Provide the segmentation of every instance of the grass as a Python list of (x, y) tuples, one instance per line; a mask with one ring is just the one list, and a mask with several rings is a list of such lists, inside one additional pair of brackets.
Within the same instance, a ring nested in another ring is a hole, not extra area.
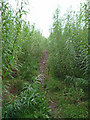
[[(10, 82), (10, 80), (6, 80), (5, 80), (4, 84), (8, 82), (8, 83), (11, 87), (12, 91), (13, 90), (13, 86), (15, 86), (18, 88), (14, 89), (15, 94), (10, 93), (10, 86), (7, 90), (8, 94), (4, 94), (3, 105), (3, 114), (2, 116), (7, 118), (11, 118), (15, 117), (22, 118), (49, 118), (50, 115), (51, 117), (49, 110), (48, 105), (47, 107), (48, 100), (49, 99), (45, 98), (45, 94), (47, 94), (45, 92), (41, 92), (41, 85), (38, 81), (34, 81), (32, 84), (26, 83), (28, 84), (24, 85), (24, 88), (22, 87), (23, 88), (22, 90), (20, 86), (20, 89), (19, 88), (20, 85), (23, 86), (23, 84), (24, 80), (19, 86), (18, 84), (19, 84), (15, 78), (13, 81), (14, 82)], [(15, 95), (17, 94), (16, 89), (18, 89), (21, 90), (20, 94)], [(16, 84), (13, 83), (15, 82)], [(2, 91), (5, 92), (7, 91)], [(6, 85), (7, 87), (7, 84)]]
[(65, 82), (62, 82), (62, 80), (60, 80), (53, 78), (47, 78), (49, 79), (45, 81), (46, 86), (47, 86), (46, 90), (48, 91), (48, 95), (49, 99), (53, 100), (56, 104), (57, 103), (55, 111), (55, 113), (54, 117), (57, 118), (88, 118), (88, 102), (86, 93), (83, 90), (83, 89), (77, 87), (76, 89), (74, 86), (67, 86)]
[[(15, 95), (21, 94), (20, 93), (24, 86), (24, 82), (25, 84), (26, 82), (27, 81), (21, 80), (17, 78), (18, 79), (4, 79), (3, 82), (3, 87), (8, 89), (10, 93), (14, 94)], [(4, 88), (3, 90), (5, 90)]]
[[(48, 99), (54, 102), (55, 102), (56, 105), (54, 114), (51, 115), (55, 118), (88, 118), (88, 106), (87, 93), (84, 92), (82, 88), (78, 87), (76, 87), (68, 85), (64, 82), (62, 80), (51, 77), (50, 77), (44, 81), (44, 88), (47, 93), (48, 97)], [(13, 80), (9, 79), (5, 79), (3, 83), (4, 85), (8, 85), (9, 87), (9, 91), (12, 90), (11, 93), (14, 95), (19, 95), (23, 88), (24, 84), (25, 83), (27, 82), (22, 80), (16, 79), (11, 79)], [(30, 116), (26, 114), (26, 115), (22, 116), (26, 118), (32, 117)], [(36, 88), (35, 84), (34, 87)], [(27, 83), (29, 83), (28, 81)], [(39, 88), (40, 90), (40, 87)], [(48, 101), (47, 102), (48, 104)], [(40, 112), (39, 113), (40, 115)]]

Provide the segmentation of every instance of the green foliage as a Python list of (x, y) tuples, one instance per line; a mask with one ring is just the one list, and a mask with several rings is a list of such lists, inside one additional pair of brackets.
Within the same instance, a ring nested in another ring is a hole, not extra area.
[(74, 119), (83, 118), (88, 118), (87, 111), (87, 106), (86, 108), (87, 104), (88, 103), (84, 103), (83, 105), (83, 102), (80, 106), (79, 103), (77, 106), (73, 104), (67, 106), (63, 106), (67, 108), (64, 110), (64, 114), (66, 117), (67, 118), (76, 118)]
[(9, 102), (5, 102), (4, 106), (3, 107), (3, 113), (2, 111), (3, 115), (2, 115), (3, 117), (4, 118), (48, 118), (49, 116), (49, 109), (47, 108), (46, 101), (47, 101), (45, 97), (45, 92), (41, 93), (40, 92), (40, 88), (41, 84), (40, 83), (36, 81), (35, 83), (31, 84), (30, 85), (26, 84), (19, 96), (15, 96), (15, 97), (13, 96), (14, 99), (9, 100)]
[[(30, 25), (29, 21), (27, 24), (22, 18), (22, 15), (26, 14), (25, 10), (24, 12), (24, 4), (23, 0), (21, 2), (21, 7), (20, 9), (18, 5), (17, 7), (17, 11), (13, 10), (9, 5), (8, 2), (4, 1), (1, 2), (1, 8), (2, 14), (1, 12), (2, 20), (2, 66), (3, 72), (2, 74), (4, 82), (3, 91), (3, 109), (2, 113), (3, 113), (2, 117), (5, 118), (13, 118), (17, 117), (21, 118), (48, 118), (49, 112), (49, 111), (46, 104), (45, 92), (41, 93), (40, 88), (41, 84), (37, 82), (30, 84), (30, 82), (34, 80), (31, 78), (33, 78), (37, 76), (37, 71), (39, 67), (39, 62), (42, 52), (43, 48), (42, 43), (43, 45), (42, 40), (46, 40), (41, 34), (39, 30), (35, 30), (35, 25)], [(25, 80), (31, 81), (28, 83), (31, 85), (27, 85), (22, 91), (22, 89), (23, 86), (22, 81), (25, 82)], [(5, 78), (10, 79), (11, 81), (7, 80), (8, 83), (5, 84)], [(19, 78), (19, 80), (15, 79), (18, 78)], [(20, 79), (24, 79), (24, 80), (20, 80)]]
[(82, 78), (74, 78), (70, 76), (66, 76), (65, 80), (64, 78), (65, 83), (69, 86), (74, 86), (76, 89), (76, 87), (81, 88), (86, 92), (88, 92), (88, 80), (86, 80)]
[(25, 3), (21, 2), (21, 8), (18, 8), (17, 11), (13, 10), (9, 5), (8, 2), (1, 2), (2, 6), (1, 5), (2, 14), (1, 12), (2, 20), (2, 64), (3, 74), (2, 72), (3, 78), (7, 77), (10, 78), (14, 78), (19, 77), (23, 79), (30, 80), (31, 80), (32, 77), (36, 75), (35, 74), (34, 71), (38, 69), (38, 63), (42, 52), (42, 48), (40, 44), (41, 44), (41, 40), (46, 39), (41, 35), (40, 31), (36, 30), (34, 25), (31, 26), (29, 22), (27, 23), (22, 19), (22, 15), (26, 14), (25, 10), (24, 9), (24, 4)]
[(21, 42), (20, 40), (19, 44), (21, 45), (21, 48), (22, 54), (19, 54), (18, 58), (20, 62), (22, 65), (22, 66), (19, 71), (19, 76), (23, 79), (29, 80), (32, 79), (33, 76), (36, 76), (35, 71), (37, 71), (39, 66), (38, 64), (40, 59), (42, 50), (40, 46), (40, 44), (42, 37), (39, 31), (35, 31), (34, 28), (34, 26), (31, 26), (31, 28), (29, 23), (27, 24), (25, 23), (22, 30), (20, 37), (20, 39), (23, 41)]
[[(56, 111), (56, 117), (60, 116), (67, 118), (87, 118), (88, 116), (88, 103), (87, 101), (88, 97), (87, 93), (88, 93), (88, 49), (88, 27), (87, 20), (88, 22), (87, 15), (88, 11), (87, 6), (87, 4), (83, 4), (85, 5), (81, 5), (81, 7), (79, 13), (76, 13), (72, 11), (68, 11), (66, 15), (66, 18), (62, 20), (59, 16), (59, 11), (61, 11), (57, 9), (55, 14), (53, 26), (51, 30), (51, 33), (49, 39), (49, 43), (48, 47), (49, 51), (48, 67), (50, 68), (51, 75), (59, 78), (60, 82), (60, 83), (55, 79), (51, 80), (48, 84), (48, 89), (54, 93), (50, 95), (55, 99), (56, 102), (60, 101), (58, 104), (59, 106)], [(62, 81), (66, 83), (63, 84), (62, 82), (61, 84)]]
[[(50, 99), (56, 103), (58, 104), (55, 107), (55, 112), (54, 117), (57, 118), (76, 118), (74, 119), (81, 118), (88, 118), (88, 96), (86, 92), (87, 91), (84, 91), (81, 87), (76, 85), (76, 86), (69, 84), (68, 83), (71, 78), (71, 82), (72, 84), (72, 79), (74, 79), (69, 76), (67, 76), (67, 82), (61, 81), (59, 79), (51, 78), (51, 79), (49, 78), (47, 82), (47, 90), (49, 91), (48, 95), (49, 94)], [(79, 79), (81, 78), (76, 78)]]
[[(47, 103), (46, 94), (45, 92), (41, 92), (41, 85), (38, 81), (33, 81), (33, 78), (37, 76), (39, 71), (39, 65), (42, 53), (42, 51), (47, 50), (48, 52), (48, 71), (52, 77), (48, 79), (44, 85), (45, 90), (50, 90), (51, 95), (53, 91), (53, 99), (57, 101), (58, 103), (59, 114), (56, 115), (63, 116), (70, 118), (86, 118), (88, 113), (87, 112), (87, 100), (88, 80), (87, 81), (88, 75), (88, 17), (88, 13), (87, 4), (81, 4), (80, 11), (76, 13), (72, 10), (68, 10), (64, 18), (60, 18), (60, 10), (57, 8), (53, 17), (54, 20), (50, 35), (48, 39), (42, 36), (39, 30), (36, 30), (34, 25), (30, 25), (30, 23), (23, 20), (21, 16), (26, 15), (27, 11), (24, 10), (24, 6), (27, 4), (25, 1), (21, 0), (21, 5), (17, 4), (17, 9), (16, 11), (12, 9), (8, 2), (4, 1), (1, 2), (1, 6), (0, 10), (1, 10), (2, 23), (1, 28), (2, 26), (2, 32), (1, 36), (2, 40), (2, 75), (4, 83), (3, 88), (3, 114), (3, 118), (42, 118), (49, 118), (49, 111)], [(27, 80), (29, 81), (27, 85), (23, 88), (23, 83)], [(7, 80), (8, 83), (5, 84), (5, 78), (12, 81)]]
[(81, 4), (80, 11), (77, 13), (73, 12), (72, 10), (68, 10), (66, 14), (66, 17), (62, 19), (63, 18), (59, 17), (60, 15), (60, 10), (58, 9), (56, 9), (54, 16), (54, 20), (53, 25), (51, 29), (51, 33), (49, 37), (49, 43), (48, 47), (50, 54), (49, 53), (49, 58), (48, 62), (51, 72), (54, 76), (59, 77), (65, 78), (66, 75), (72, 76), (79, 77), (86, 79), (88, 78), (88, 25), (87, 20), (88, 22), (87, 12), (88, 14), (87, 4)]
[(19, 38), (18, 37), (20, 33), (21, 29), (20, 31), (21, 27), (21, 11), (19, 10), (17, 10), (16, 15), (18, 14), (20, 15), (16, 16), (15, 17), (14, 12), (7, 2), (3, 1), (1, 3), (1, 8), (2, 24), (2, 66), (3, 72), (2, 74), (4, 79), (7, 76), (13, 77), (12, 72), (14, 71), (18, 71), (19, 67), (18, 69), (18, 64), (21, 64), (17, 62), (18, 58), (18, 54), (20, 53), (20, 45), (19, 47), (17, 43)]
[(61, 89), (61, 87), (60, 82), (53, 78), (51, 78), (48, 80), (47, 89), (48, 89), (52, 92), (55, 91), (53, 92), (57, 91), (60, 91)]
[(66, 116), (66, 118), (87, 118), (88, 116), (88, 103), (86, 94), (83, 90), (82, 88), (75, 87), (71, 86), (69, 89), (67, 86), (65, 90), (63, 90), (63, 95), (65, 96), (64, 100), (66, 101), (62, 101), (65, 103), (58, 103), (62, 106), (63, 112), (63, 116)]
[[(10, 92), (10, 94), (19, 95), (22, 90), (24, 86), (25, 80), (21, 80), (17, 78), (18, 79), (5, 79), (2, 81), (3, 91), (3, 92), (7, 92), (6, 91)], [(8, 95), (9, 94), (5, 95), (8, 96)]]

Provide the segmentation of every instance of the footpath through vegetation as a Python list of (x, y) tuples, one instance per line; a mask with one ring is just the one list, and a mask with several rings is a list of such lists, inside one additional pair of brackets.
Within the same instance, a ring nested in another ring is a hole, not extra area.
[(88, 88), (89, 82), (88, 77), (89, 73), (88, 66), (89, 65), (88, 58), (88, 47), (89, 49), (88, 40), (88, 3), (80, 3), (80, 9), (77, 13), (71, 9), (68, 9), (64, 17), (60, 16), (60, 10), (58, 7), (53, 15), (53, 24), (50, 30), (50, 36), (47, 38), (44, 37), (39, 30), (36, 30), (35, 25), (31, 25), (30, 22), (26, 22), (23, 18), (27, 13), (24, 8), (28, 5), (27, 1), (21, 0), (20, 5), (17, 2), (17, 9), (13, 9), (7, 1), (3, 0), (0, 4), (1, 4), (1, 19), (2, 25), (0, 25), (2, 29), (1, 28), (2, 33), (1, 35), (2, 41), (0, 41), (0, 47), (3, 47), (0, 51), (2, 59), (0, 59), (2, 63), (2, 70), (0, 70), (0, 74), (2, 77), (2, 81), (0, 81), (2, 84), (2, 93), (0, 93), (0, 106), (2, 101), (2, 106), (0, 109), (2, 108), (2, 119), (9, 118), (39, 118), (37, 119), (44, 118), (48, 118), (50, 119), (55, 118), (59, 118), (63, 119), (68, 118), (73, 118), (77, 119), (79, 118), (84, 119), (82, 118), (88, 119)]
[(43, 54), (42, 61), (41, 59), (40, 66), (40, 72), (42, 77), (41, 78), (42, 81), (39, 81), (42, 83), (42, 87), (45, 92), (46, 90), (46, 97), (48, 97), (48, 101), (49, 105), (48, 103), (49, 110), (52, 116), (52, 118), (64, 118), (64, 116), (66, 116), (65, 118), (69, 117), (67, 116), (74, 118), (81, 118), (83, 116), (84, 119), (86, 115), (88, 118), (88, 102), (87, 104), (88, 96), (88, 91), (87, 93), (83, 93), (87, 91), (82, 92), (80, 87), (75, 84), (79, 84), (77, 83), (73, 84), (71, 83), (69, 84), (65, 82), (73, 78), (70, 78), (68, 75), (63, 82), (63, 80), (56, 79), (56, 78), (51, 76), (49, 71), (47, 63), (48, 57), (47, 58), (48, 54), (48, 51), (44, 51)]
[[(47, 92), (46, 93), (47, 97), (49, 97), (50, 98), (48, 93), (49, 91), (50, 90), (46, 91), (47, 88), (46, 81), (46, 80), (50, 78), (49, 73), (49, 71), (47, 65), (48, 53), (49, 52), (45, 50), (43, 53), (43, 56), (40, 63), (40, 71), (42, 78), (41, 76), (42, 81), (40, 81), (42, 85), (43, 90)], [(57, 104), (50, 99), (47, 101), (49, 102), (49, 106), (48, 106), (54, 118), (55, 106)], [(47, 82), (47, 84), (48, 84), (48, 83)]]

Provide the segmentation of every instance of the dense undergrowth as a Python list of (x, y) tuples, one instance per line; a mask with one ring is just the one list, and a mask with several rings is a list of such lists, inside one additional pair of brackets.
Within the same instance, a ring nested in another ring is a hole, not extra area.
[(54, 100), (57, 104), (56, 108), (56, 112), (54, 116), (54, 117), (67, 118), (88, 118), (88, 81), (89, 83), (88, 76), (88, 29), (88, 8), (87, 4), (83, 3), (85, 4), (81, 4), (80, 11), (78, 12), (72, 11), (71, 9), (67, 11), (67, 13), (62, 18), (60, 15), (60, 10), (61, 9), (57, 8), (53, 17), (54, 20), (53, 25), (51, 29), (51, 33), (48, 39), (49, 40), (48, 49), (49, 52), (48, 61), (49, 74), (52, 76), (51, 79), (46, 82), (47, 88), (49, 90), (49, 94), (52, 100), (54, 99)]
[[(76, 11), (68, 10), (64, 17), (60, 17), (60, 12), (59, 8), (57, 8), (53, 17), (54, 22), (52, 26), (50, 35), (48, 39), (42, 36), (39, 30), (36, 30), (34, 25), (32, 25), (24, 20), (23, 19), (23, 15), (25, 15), (28, 13), (24, 9), (28, 3), (22, 0), (20, 5), (17, 4), (17, 9), (15, 10), (10, 6), (8, 2), (4, 1), (1, 2), (1, 7), (2, 27), (1, 25), (2, 31), (2, 36), (1, 34), (2, 40), (2, 85), (3, 83), (2, 102), (3, 106), (2, 113), (2, 118), (47, 118), (51, 117), (64, 118), (88, 118), (88, 8), (87, 3), (81, 4), (80, 11), (76, 13)], [(42, 54), (44, 50), (48, 50), (48, 58), (47, 63), (49, 78), (46, 79), (45, 82), (46, 87), (45, 92), (41, 90), (41, 83), (34, 79), (40, 74), (39, 67), (40, 69), (40, 59), (42, 58)], [(48, 97), (53, 100), (57, 103), (56, 110), (53, 117), (51, 113), (48, 107), (48, 100), (46, 96), (46, 91), (49, 91)]]
[[(76, 82), (74, 83), (76, 84), (69, 83), (71, 84), (67, 84), (66, 80), (70, 80), (66, 78), (66, 79), (62, 81), (61, 79), (57, 79), (53, 77), (51, 77), (45, 81), (45, 85), (47, 86), (46, 91), (48, 92), (48, 96), (50, 100), (55, 102), (56, 106), (55, 107), (55, 112), (52, 117), (57, 118), (76, 118), (76, 119), (80, 118), (84, 119), (82, 118), (88, 118), (88, 91), (87, 87), (83, 89), (84, 88), (80, 87), (80, 84)], [(89, 84), (85, 85), (88, 86), (88, 85)], [(76, 80), (77, 82), (77, 79)]]
[[(6, 94), (8, 97), (7, 99), (3, 98), (4, 101), (3, 102), (4, 105), (2, 110), (2, 114), (3, 118), (49, 118), (50, 114), (48, 107), (46, 101), (47, 103), (47, 99), (45, 97), (46, 92), (45, 94), (45, 92), (41, 93), (40, 91), (41, 91), (40, 87), (41, 89), (41, 83), (40, 83), (37, 81), (36, 80), (33, 84), (25, 83), (25, 84), (22, 90), (19, 94), (20, 95), (15, 95), (11, 94), (11, 96), (8, 89), (6, 89), (8, 90)], [(5, 89), (7, 88), (4, 88), (5, 91), (6, 91)], [(5, 94), (4, 92), (4, 97), (5, 95)]]
[(68, 10), (66, 14), (62, 19), (60, 16), (60, 12), (59, 8), (56, 10), (54, 16), (53, 15), (54, 20), (53, 25), (51, 29), (51, 33), (49, 37), (49, 49), (50, 55), (49, 60), (50, 68), (52, 72), (53, 75), (57, 77), (65, 78), (66, 75), (71, 76), (73, 76), (88, 79), (88, 14), (87, 16), (88, 12), (87, 4), (83, 4), (85, 5), (81, 5), (79, 13), (75, 13), (75, 11), (73, 12), (72, 10)]
[[(43, 48), (42, 43), (42, 39), (44, 43), (45, 39), (46, 40), (41, 34), (39, 30), (35, 30), (35, 25), (30, 25), (29, 21), (27, 24), (22, 18), (22, 16), (27, 13), (24, 9), (24, 8), (27, 3), (21, 2), (21, 9), (18, 5), (16, 11), (12, 9), (10, 5), (6, 1), (2, 1), (4, 2), (1, 2), (1, 6), (2, 14), (1, 12), (2, 20), (2, 73), (3, 81), (2, 79), (3, 85), (3, 91), (2, 96), (3, 94), (3, 99), (2, 103), (3, 105), (2, 114), (2, 118), (47, 118), (49, 114), (48, 109), (46, 102), (45, 93), (41, 93), (40, 90), (40, 84), (36, 82), (34, 82), (35, 77), (39, 74), (39, 62), (41, 58)], [(24, 87), (24, 83), (26, 84), (27, 82), (28, 80), (28, 84), (25, 89)]]

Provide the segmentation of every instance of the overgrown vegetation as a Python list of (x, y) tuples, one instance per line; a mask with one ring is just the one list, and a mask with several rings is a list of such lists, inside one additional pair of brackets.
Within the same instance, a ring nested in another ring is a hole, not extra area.
[(2, 37), (2, 57), (3, 55), (2, 60), (3, 58), (2, 64), (3, 74), (2, 72), (3, 78), (7, 77), (11, 78), (15, 77), (19, 77), (18, 76), (24, 79), (28, 79), (30, 80), (34, 75), (33, 71), (38, 69), (37, 62), (38, 64), (41, 55), (42, 47), (40, 46), (41, 42), (42, 39), (46, 39), (43, 37), (42, 37), (39, 31), (36, 31), (34, 25), (30, 26), (30, 23), (26, 23), (22, 18), (22, 15), (26, 13), (27, 12), (23, 10), (24, 6), (24, 4), (25, 3), (21, 2), (21, 9), (18, 9), (16, 12), (11, 10), (13, 9), (5, 2), (2, 2)]
[[(49, 80), (48, 78), (45, 84), (47, 85), (46, 92), (47, 90), (48, 94), (50, 100), (55, 102), (56, 104), (55, 112), (53, 116), (55, 118), (88, 118), (88, 93), (87, 89), (83, 89), (82, 86), (78, 86), (81, 85), (76, 82), (74, 83), (76, 84), (72, 84), (72, 82), (68, 83), (68, 82), (70, 79), (71, 78), (66, 78), (65, 81), (61, 81), (61, 79), (57, 79), (52, 77)], [(74, 80), (77, 81), (77, 79)]]
[(32, 84), (28, 85), (29, 83), (26, 84), (24, 88), (23, 88), (21, 93), (17, 96), (18, 95), (14, 96), (12, 94), (12, 99), (9, 97), (6, 102), (6, 100), (5, 99), (5, 103), (2, 104), (4, 104), (2, 114), (3, 118), (49, 118), (49, 114), (50, 115), (48, 107), (46, 103), (47, 101), (45, 97), (45, 92), (41, 93), (40, 94), (40, 90), (41, 84), (37, 81)]
[[(60, 10), (61, 9), (57, 8), (53, 17), (54, 20), (53, 25), (51, 29), (51, 33), (48, 40), (49, 40), (48, 51), (49, 51), (48, 68), (49, 66), (51, 76), (53, 76), (54, 77), (47, 81), (50, 81), (45, 83), (47, 84), (49, 91), (50, 89), (49, 93), (50, 97), (56, 101), (58, 105), (56, 109), (56, 116), (54, 117), (67, 118), (88, 118), (88, 7), (86, 3), (82, 4), (81, 3), (80, 11), (76, 13), (75, 11), (69, 10), (67, 12), (63, 18), (60, 17)], [(52, 94), (53, 92), (53, 96)]]
[[(10, 6), (8, 2), (4, 1), (1, 2), (2, 31), (2, 76), (3, 90), (2, 95), (3, 101), (2, 118), (48, 118), (52, 117), (61, 118), (88, 118), (88, 8), (87, 3), (82, 3), (79, 12), (72, 11), (70, 8), (67, 12), (62, 18), (60, 15), (60, 10), (61, 9), (57, 8), (53, 17), (54, 22), (52, 26), (49, 38), (47, 39), (43, 37), (39, 30), (36, 30), (34, 25), (32, 25), (24, 20), (23, 19), (23, 15), (27, 15), (27, 11), (24, 10), (24, 6), (28, 4), (27, 2), (22, 0), (20, 5), (17, 6), (17, 10), (15, 10)], [(49, 77), (44, 80), (45, 91), (42, 90), (42, 84), (35, 79), (40, 73), (39, 69), (40, 67), (40, 61), (42, 57), (42, 53), (46, 50), (48, 51), (48, 58), (47, 62), (48, 72), (45, 74), (49, 74)], [(48, 108), (49, 104), (49, 100), (47, 99), (47, 95), (49, 99), (53, 99), (57, 104), (56, 108), (55, 113), (51, 115), (50, 109)], [(48, 92), (48, 95), (45, 93)]]
[(58, 8), (55, 13), (53, 19), (54, 17), (54, 22), (52, 27), (51, 32), (49, 39), (50, 42), (49, 47), (50, 56), (49, 59), (50, 68), (53, 74), (58, 77), (65, 77), (66, 75), (78, 77), (88, 79), (88, 14), (87, 4), (83, 4), (85, 5), (81, 5), (80, 12), (78, 13), (76, 13), (71, 10), (67, 11), (67, 13), (64, 18), (59, 17), (60, 11)]
[[(35, 30), (35, 25), (30, 25), (29, 21), (27, 24), (22, 18), (22, 16), (27, 13), (26, 12), (24, 9), (24, 5), (27, 4), (22, 1), (21, 4), (21, 8), (18, 8), (17, 11), (13, 10), (9, 4), (9, 3), (6, 2), (5, 1), (1, 2), (1, 6), (2, 14), (1, 12), (2, 20), (2, 67), (3, 73), (2, 71), (3, 83), (3, 104), (2, 117), (4, 118), (21, 117), (25, 118), (29, 117), (34, 118), (41, 118), (48, 117), (48, 109), (46, 106), (45, 93), (41, 93), (39, 89), (38, 91), (38, 87), (40, 87), (40, 85), (35, 83), (32, 83), (37, 75), (39, 74), (38, 69), (39, 71), (39, 61), (41, 57), (43, 48), (41, 45), (42, 44), (42, 40), (45, 41), (45, 39), (41, 34), (39, 30)], [(28, 84), (31, 84), (26, 87), (26, 90), (24, 90), (24, 86), (23, 83), (27, 83), (25, 82), (29, 81)]]

